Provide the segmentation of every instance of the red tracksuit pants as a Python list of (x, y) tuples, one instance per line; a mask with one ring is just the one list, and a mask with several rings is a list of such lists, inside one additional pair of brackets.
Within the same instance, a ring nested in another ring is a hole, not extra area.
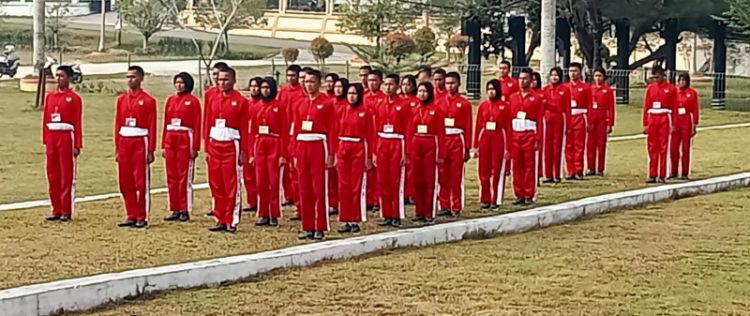
[(604, 172), (606, 165), (606, 161), (609, 125), (604, 118), (599, 118), (593, 117), (590, 121), (591, 128), (588, 133), (586, 154), (587, 158), (587, 166), (588, 170), (593, 170), (597, 172)]
[(544, 119), (545, 124), (544, 143), (544, 157), (543, 161), (545, 178), (552, 179), (560, 179), (562, 172), (562, 164), (563, 158), (562, 154), (565, 143), (566, 118), (564, 113), (559, 113), (547, 112)]
[(272, 136), (260, 136), (255, 142), (254, 155), (254, 166), (252, 170), (255, 174), (256, 184), (258, 194), (257, 211), (256, 216), (261, 217), (279, 218), (282, 216), (281, 209), (281, 195), (280, 193), (283, 170), (286, 166), (279, 166), (279, 162), (281, 155), (281, 142), (280, 138)]
[(544, 172), (545, 158), (546, 135), (547, 131), (546, 121), (542, 117), (541, 123), (537, 125), (538, 129), (538, 135), (539, 141), (537, 153), (538, 157), (537, 159), (538, 165), (538, 170), (537, 175), (540, 180)]
[(46, 170), (48, 182), (48, 191), (52, 208), (52, 214), (57, 215), (71, 215), (74, 209), (76, 160), (73, 154), (74, 146), (73, 140), (74, 136), (73, 131), (49, 131), (45, 140), (46, 146)]
[(403, 219), (405, 215), (404, 203), (406, 166), (401, 164), (405, 154), (405, 144), (403, 139), (395, 138), (379, 138), (376, 151), (378, 168), (377, 169), (378, 177), (377, 175), (380, 197), (380, 207), (381, 217), (389, 219)]
[(378, 168), (374, 167), (368, 171), (367, 180), (367, 194), (366, 201), (368, 205), (379, 205), (379, 197), (377, 175), (377, 169)]
[(668, 154), (669, 150), (671, 123), (671, 114), (648, 114), (647, 141), (647, 145), (649, 160), (649, 178), (654, 178), (658, 177), (663, 178), (667, 176), (667, 164), (669, 160)]
[(447, 135), (445, 139), (447, 155), (444, 163), (439, 168), (439, 172), (440, 189), (438, 198), (441, 209), (451, 210), (455, 212), (459, 212), (463, 210), (464, 206), (464, 165), (465, 145), (463, 133), (456, 135)]
[(339, 202), (339, 221), (345, 223), (358, 223), (366, 221), (366, 193), (367, 173), (365, 169), (365, 158), (367, 154), (364, 142), (345, 141), (341, 140), (336, 157), (337, 163), (336, 167), (338, 174), (337, 189), (341, 198)]
[(507, 161), (510, 157), (506, 157), (507, 146), (508, 144), (507, 133), (504, 129), (493, 131), (483, 131), (479, 138), (478, 151), (478, 171), (480, 183), (480, 202), (492, 204), (501, 205), (504, 196), (505, 180)]
[(207, 148), (209, 173), (209, 185), (214, 202), (214, 212), (218, 224), (230, 226), (235, 226), (240, 222), (241, 204), (241, 185), (242, 167), (238, 164), (240, 149), (240, 145), (239, 140), (229, 141), (219, 141), (211, 139)]
[(193, 196), (194, 161), (191, 154), (193, 141), (192, 140), (193, 135), (191, 131), (186, 130), (184, 131), (167, 131), (165, 137), (165, 144), (164, 148), (165, 160), (165, 166), (167, 181), (169, 201), (169, 209), (174, 212), (181, 211), (192, 212)]
[(329, 230), (327, 169), (325, 165), (328, 154), (329, 154), (325, 140), (304, 141), (298, 140), (296, 150), (297, 167), (300, 199), (299, 204), (300, 215), (302, 222), (302, 229), (305, 231), (325, 231)]
[[(283, 178), (283, 194), (286, 201), (294, 201), (298, 206), (299, 200), (299, 196), (296, 165), (294, 164), (293, 159), (287, 165), (284, 169)], [(289, 152), (292, 153), (296, 152), (295, 148), (291, 143), (289, 146)], [(298, 214), (299, 216), (299, 210), (297, 210)]]
[(249, 161), (245, 161), (243, 165), (243, 172), (242, 176), (243, 184), (245, 189), (247, 202), (250, 207), (257, 206), (258, 195), (258, 191), (256, 181), (255, 167), (249, 165)]
[(328, 186), (329, 202), (329, 206), (331, 207), (340, 208), (338, 181), (338, 175), (337, 168), (333, 167), (328, 169)]
[(523, 132), (513, 132), (513, 137), (511, 151), (512, 156), (513, 180), (514, 193), (519, 198), (532, 199), (536, 196), (537, 180), (537, 171), (538, 173), (537, 160), (538, 157), (535, 148), (535, 144), (537, 140), (537, 134), (533, 131), (527, 131)]
[(148, 163), (148, 136), (126, 137), (122, 136), (119, 140), (117, 157), (118, 159), (118, 176), (120, 192), (123, 198), (128, 219), (133, 220), (148, 220), (150, 209), (150, 166)]
[(571, 125), (569, 128), (569, 132), (566, 137), (565, 158), (568, 175), (583, 174), (584, 168), (584, 156), (587, 133), (587, 119), (586, 114), (580, 114), (578, 115), (573, 115), (571, 121)]
[(412, 139), (412, 144), (410, 156), (411, 164), (411, 172), (410, 177), (414, 186), (415, 215), (417, 216), (434, 218), (436, 214), (437, 192), (439, 191), (437, 157), (438, 159), (437, 137), (430, 135), (415, 135)]
[(691, 115), (679, 115), (674, 124), (674, 129), (671, 140), (670, 145), (671, 166), (670, 171), (671, 175), (678, 175), (679, 167), (681, 162), (682, 167), (682, 171), (681, 175), (686, 176), (690, 176), (691, 166), (692, 143), (694, 126), (693, 123), (693, 119)]

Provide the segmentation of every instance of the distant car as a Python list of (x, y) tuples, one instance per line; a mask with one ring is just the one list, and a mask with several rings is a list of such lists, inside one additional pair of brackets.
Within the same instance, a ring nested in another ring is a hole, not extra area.
[(10, 76), (12, 78), (17, 74), (18, 68), (20, 64), (20, 57), (15, 54), (15, 45), (11, 43), (7, 43), (3, 45), (3, 52), (0, 56), (0, 78), (6, 75)]

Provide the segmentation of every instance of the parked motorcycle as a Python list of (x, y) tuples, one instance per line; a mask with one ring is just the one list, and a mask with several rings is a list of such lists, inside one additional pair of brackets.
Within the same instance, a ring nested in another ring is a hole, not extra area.
[[(70, 81), (75, 84), (80, 84), (83, 80), (83, 74), (80, 68), (80, 63), (64, 63), (61, 65), (70, 66), (73, 70), (73, 75)], [(44, 68), (45, 73), (48, 78), (54, 78), (54, 73), (52, 70), (53, 66), (57, 64), (57, 60), (53, 57), (47, 56)], [(56, 66), (55, 69), (56, 72)]]
[(7, 43), (3, 45), (3, 51), (0, 57), (0, 79), (6, 74), (12, 78), (17, 74), (18, 68), (20, 64), (20, 57), (15, 54), (15, 45), (11, 43)]

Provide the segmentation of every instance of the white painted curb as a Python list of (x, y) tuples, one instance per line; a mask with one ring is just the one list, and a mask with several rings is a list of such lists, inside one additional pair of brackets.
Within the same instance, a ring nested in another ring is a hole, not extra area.
[(353, 257), (385, 249), (424, 246), (473, 238), (522, 232), (612, 211), (619, 208), (632, 207), (648, 203), (709, 193), (750, 185), (750, 172), (691, 182), (653, 187), (586, 198), (579, 200), (502, 215), (454, 222), (432, 226), (402, 230), (320, 243), (308, 244), (266, 252), (180, 264), (126, 271), (32, 285), (0, 291), (0, 310), (4, 316), (23, 316), (46, 315), (61, 311), (87, 310), (114, 301), (142, 294), (173, 289), (217, 285), (223, 282), (239, 280), (276, 269), (309, 265), (323, 260)]

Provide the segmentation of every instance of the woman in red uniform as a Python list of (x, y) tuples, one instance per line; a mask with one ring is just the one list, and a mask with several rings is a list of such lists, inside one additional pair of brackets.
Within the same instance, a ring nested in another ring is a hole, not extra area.
[[(258, 193), (255, 176), (255, 170), (249, 163), (249, 161), (245, 161), (243, 168), (243, 181), (246, 193), (248, 206), (241, 211), (246, 212), (257, 212), (257, 207)], [(260, 77), (254, 77), (249, 80), (249, 86), (250, 96), (248, 99), (248, 113), (256, 108), (262, 103), (262, 99), (260, 89), (261, 81), (264, 80)]]
[(173, 80), (176, 92), (167, 98), (165, 105), (165, 112), (162, 133), (162, 155), (165, 159), (165, 166), (168, 188), (170, 215), (165, 218), (166, 222), (176, 220), (185, 221), (189, 220), (193, 205), (193, 185), (195, 161), (200, 150), (201, 130), (201, 106), (199, 101), (192, 93), (194, 86), (194, 80), (190, 74), (183, 72), (176, 75)]
[(429, 224), (433, 224), (436, 213), (437, 201), (437, 195), (439, 191), (438, 178), (438, 165), (442, 164), (446, 156), (444, 115), (435, 102), (433, 85), (429, 82), (423, 82), (418, 85), (417, 94), (420, 101), (414, 112), (410, 128), (409, 134), (413, 136), (409, 154), (412, 168), (410, 177), (413, 182), (413, 196), (416, 204), (414, 222), (425, 222)]
[(249, 155), (248, 160), (257, 181), (258, 199), (257, 218), (256, 226), (278, 226), (278, 219), (282, 216), (280, 196), (281, 177), (288, 158), (288, 136), (289, 124), (287, 118), (286, 108), (281, 101), (277, 100), (277, 88), (276, 81), (272, 78), (265, 78), (260, 81), (261, 101), (250, 111), (249, 118), (250, 135), (248, 147)]
[(478, 169), (481, 191), (480, 200), (482, 209), (497, 209), (502, 203), (505, 184), (505, 178), (507, 163), (510, 159), (509, 146), (510, 106), (502, 98), (501, 83), (496, 79), (491, 79), (486, 86), (488, 98), (480, 104), (477, 113), (474, 141), (475, 150), (478, 156)]
[(338, 96), (337, 95), (335, 91), (335, 85), (337, 81), (338, 81), (340, 77), (335, 73), (328, 73), (325, 77), (325, 86), (326, 92), (325, 94), (332, 99), (336, 98)]
[(588, 170), (585, 176), (592, 176), (594, 175), (603, 176), (606, 163), (607, 144), (608, 136), (612, 131), (615, 120), (615, 94), (611, 87), (605, 82), (606, 78), (606, 73), (604, 69), (596, 69), (594, 72), (594, 82), (591, 87), (592, 104), (588, 114), (588, 120), (589, 128), (586, 153)]
[(334, 88), (335, 100), (334, 102), (336, 106), (337, 113), (343, 108), (349, 105), (349, 102), (347, 96), (347, 92), (350, 85), (349, 80), (345, 78), (341, 78), (336, 81)]
[[(330, 95), (327, 93), (333, 101), (337, 114), (342, 109), (348, 106), (349, 104), (347, 100), (347, 92), (349, 85), (349, 81), (344, 78), (339, 78), (338, 75), (331, 73), (326, 76), (326, 84), (332, 86)], [(329, 215), (337, 215), (339, 212), (340, 204), (338, 182), (338, 175), (337, 168), (336, 167), (328, 169), (328, 182), (329, 204)], [(329, 84), (329, 80), (333, 80), (333, 82)]]
[(696, 133), (699, 120), (700, 108), (698, 92), (690, 86), (691, 79), (688, 73), (681, 73), (678, 77), (677, 109), (673, 113), (673, 124), (674, 128), (672, 134), (670, 153), (671, 161), (670, 179), (677, 177), (680, 161), (682, 165), (681, 180), (688, 180), (691, 166), (692, 140)]
[(341, 233), (358, 233), (360, 229), (360, 223), (366, 221), (366, 183), (367, 171), (373, 167), (372, 160), (375, 137), (373, 114), (368, 107), (363, 106), (364, 89), (361, 84), (356, 83), (347, 88), (347, 97), (348, 105), (341, 108), (338, 113), (339, 145), (336, 157), (339, 180), (340, 210), (339, 219), (344, 225), (337, 230)]
[[(400, 96), (405, 104), (407, 104), (413, 111), (419, 104), (419, 100), (417, 97), (417, 81), (415, 76), (411, 75), (406, 75), (401, 80), (401, 92)], [(406, 205), (414, 205), (413, 194), (413, 186), (410, 181), (410, 167), (411, 163), (407, 163), (405, 177), (405, 193), (406, 197), (404, 203)]]
[(562, 84), (563, 72), (561, 68), (555, 67), (549, 72), (549, 84), (544, 88), (546, 104), (543, 119), (543, 124), (546, 129), (545, 137), (543, 141), (544, 147), (543, 171), (545, 178), (544, 183), (560, 183), (562, 174), (563, 150), (565, 146), (565, 135), (567, 132), (567, 126), (570, 126), (570, 96), (570, 90), (566, 86)]
[[(544, 141), (546, 133), (546, 128), (542, 119), (542, 124), (538, 125), (539, 142), (538, 159), (538, 172), (537, 176), (541, 179), (543, 173), (544, 157)], [(546, 95), (543, 89), (542, 83), (542, 78), (540, 73), (535, 71), (532, 75), (532, 91), (536, 93), (542, 100), (543, 107), (546, 107)]]

